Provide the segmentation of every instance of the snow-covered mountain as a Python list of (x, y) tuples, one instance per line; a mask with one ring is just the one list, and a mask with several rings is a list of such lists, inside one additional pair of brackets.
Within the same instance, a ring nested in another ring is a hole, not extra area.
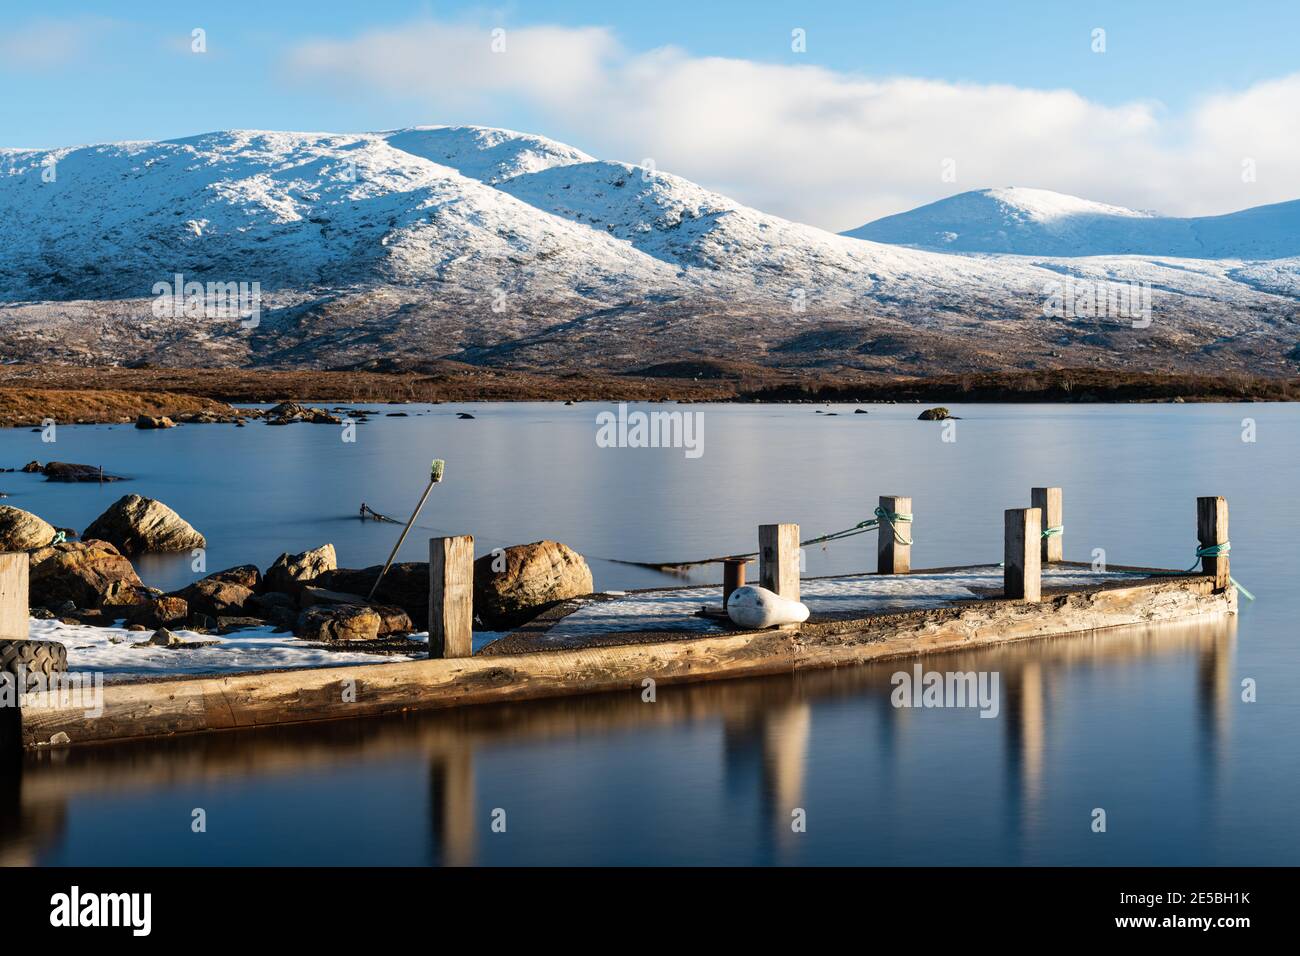
[(969, 191), (896, 215), (885, 217), (845, 233), (850, 237), (948, 252), (1059, 256), (1148, 255), (1212, 259), (1276, 259), (1300, 255), (1300, 200), (1258, 207), (1213, 217), (1176, 218), (1095, 202), (1046, 190), (1015, 187)]
[[(346, 134), (228, 131), (163, 142), (135, 142), (52, 150), (0, 150), (0, 357), (93, 362), (356, 365), (394, 356), (545, 367), (635, 367), (674, 357), (727, 357), (786, 365), (850, 366), (895, 370), (1112, 363), (1172, 356), (1178, 362), (1288, 365), (1300, 260), (1187, 259), (1176, 253), (1080, 258), (1112, 225), (1179, 222), (1032, 191), (1010, 191), (1015, 203), (975, 193), (953, 198), (962, 230), (988, 232), (991, 215), (1009, 216), (1031, 233), (1059, 237), (1063, 249), (1017, 256), (945, 254), (832, 233), (763, 213), (672, 174), (601, 160), (542, 136), (475, 127), (421, 127), (376, 133)], [(156, 288), (180, 273), (188, 281), (257, 283), (264, 298), (257, 326), (156, 313)], [(1131, 321), (1044, 313), (1044, 305), (1068, 283), (1141, 283), (1160, 292), (1155, 308), (1167, 319), (1134, 335)], [(1284, 213), (1242, 212), (1235, 238), (1285, 246)]]

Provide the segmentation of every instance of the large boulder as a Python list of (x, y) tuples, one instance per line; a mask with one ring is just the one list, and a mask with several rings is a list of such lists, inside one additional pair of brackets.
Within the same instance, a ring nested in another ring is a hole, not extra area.
[(326, 544), (318, 548), (295, 555), (281, 554), (264, 575), (264, 588), (269, 591), (279, 591), (295, 595), (299, 593), (304, 585), (315, 582), (317, 578), (337, 568), (337, 558), (333, 544)]
[(28, 551), (49, 545), (57, 533), (54, 527), (35, 515), (17, 508), (0, 505), (0, 552)]
[(232, 582), (210, 577), (201, 580), (177, 592), (175, 596), (184, 599), (190, 611), (208, 615), (212, 617), (231, 616), (241, 616), (247, 614), (249, 610), (248, 603), (255, 593), (249, 588)]
[(380, 636), (381, 617), (374, 608), (357, 605), (315, 605), (303, 610), (298, 619), (295, 631), (298, 637), (308, 640), (325, 642), (374, 640)]
[(474, 563), (474, 612), (488, 628), (514, 627), (525, 622), (547, 607), (559, 601), (591, 593), (593, 586), (591, 571), (582, 556), (560, 542), (544, 540), (532, 544), (513, 546), (479, 559)]
[(113, 544), (100, 540), (85, 540), (77, 542), (66, 542), (36, 550), (29, 555), (29, 599), (33, 606), (55, 607), (69, 600), (79, 608), (95, 608), (144, 604), (152, 598), (130, 562)]
[(131, 609), (126, 616), (128, 623), (154, 629), (162, 627), (184, 628), (189, 615), (188, 604), (185, 599), (174, 595), (166, 595), (150, 599), (143, 604)]
[[(373, 598), (377, 601), (400, 608), (410, 617), (416, 628), (422, 630), (427, 628), (429, 589), (429, 566), (427, 562), (404, 562), (393, 564), (383, 578)], [(382, 569), (382, 564), (363, 569), (335, 569), (313, 583), (332, 591), (368, 596)]]
[(242, 586), (252, 591), (261, 591), (262, 575), (256, 565), (247, 564), (234, 567), (210, 574), (204, 580), (218, 581)]
[(155, 551), (166, 552), (183, 551), (206, 546), (205, 538), (168, 506), (159, 501), (132, 494), (121, 498), (95, 520), (81, 536), (86, 539), (97, 538), (111, 542), (127, 554)]

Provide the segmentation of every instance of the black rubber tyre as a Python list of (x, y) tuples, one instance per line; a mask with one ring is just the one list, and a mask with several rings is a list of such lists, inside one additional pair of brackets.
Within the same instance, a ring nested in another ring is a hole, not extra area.
[(0, 671), (18, 675), (21, 670), (29, 676), (38, 673), (45, 675), (67, 671), (66, 645), (56, 641), (24, 640), (26, 639), (6, 640), (0, 639)]

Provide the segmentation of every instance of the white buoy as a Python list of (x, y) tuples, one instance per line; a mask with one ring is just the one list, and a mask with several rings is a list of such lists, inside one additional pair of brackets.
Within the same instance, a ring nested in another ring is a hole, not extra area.
[(784, 598), (772, 591), (758, 586), (748, 585), (734, 590), (728, 599), (727, 610), (730, 619), (739, 626), (747, 628), (763, 628), (781, 625), (802, 623), (808, 619), (810, 611), (805, 604)]

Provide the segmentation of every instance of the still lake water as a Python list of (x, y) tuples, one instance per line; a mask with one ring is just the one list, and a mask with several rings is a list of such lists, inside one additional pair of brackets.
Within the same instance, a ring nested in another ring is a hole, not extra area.
[[(53, 446), (27, 430), (0, 431), (0, 466), (52, 459), (103, 465), (130, 483), (56, 486), (31, 475), (0, 474), (4, 502), (81, 529), (121, 494), (136, 492), (166, 501), (207, 536), (209, 570), (334, 542), (346, 567), (381, 563), (399, 529), (355, 518), (360, 503), (404, 517), (422, 490), (430, 457), (446, 458), (448, 471), (399, 557), (424, 561), (430, 533), (474, 533), (479, 550), (551, 537), (589, 556), (598, 590), (653, 586), (683, 580), (610, 560), (669, 561), (754, 549), (758, 523), (798, 521), (806, 538), (868, 518), (880, 493), (913, 496), (914, 567), (1000, 560), (1003, 508), (1028, 506), (1031, 485), (1064, 486), (1066, 557), (1183, 568), (1193, 561), (1196, 495), (1223, 494), (1230, 500), (1233, 574), (1259, 598), (1234, 619), (1124, 630), (925, 658), (927, 669), (997, 671), (1002, 691), (999, 717), (981, 720), (976, 709), (893, 709), (890, 676), (910, 663), (661, 689), (653, 705), (632, 693), (62, 752), (29, 759), (0, 775), (0, 863), (103, 864), (1290, 864), (1300, 863), (1300, 583), (1295, 572), (1300, 531), (1300, 409), (1291, 405), (957, 406), (956, 441), (943, 442), (943, 425), (915, 421), (918, 406), (747, 406), (664, 406), (703, 414), (703, 455), (690, 459), (679, 449), (599, 449), (595, 418), (605, 404), (403, 406), (408, 418), (374, 417), (346, 444), (336, 426), (191, 426), (153, 433), (108, 426), (60, 426)], [(874, 568), (874, 534), (809, 550), (807, 575)], [(192, 581), (188, 557), (153, 557), (137, 563), (147, 583), (170, 589)], [(791, 833), (791, 809), (806, 811), (807, 832)], [(1257, 681), (1258, 702), (1241, 702), (1243, 679)], [(193, 809), (206, 810), (207, 833), (191, 832)], [(1091, 832), (1094, 807), (1106, 810), (1107, 832)], [(1243, 441), (1243, 418), (1254, 419), (1256, 441)], [(492, 831), (495, 810), (505, 810), (506, 832)], [(691, 580), (717, 580), (715, 567)]]

